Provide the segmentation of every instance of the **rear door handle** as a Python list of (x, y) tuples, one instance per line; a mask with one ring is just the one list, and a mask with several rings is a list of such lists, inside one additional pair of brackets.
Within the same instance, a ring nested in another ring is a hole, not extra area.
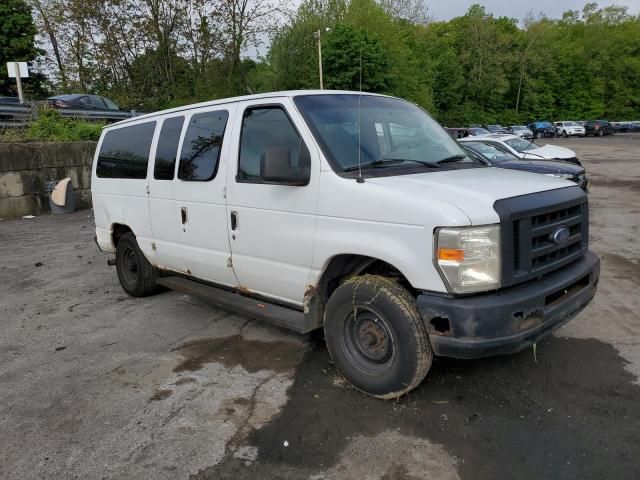
[(188, 219), (187, 214), (187, 208), (185, 207), (181, 207), (181, 216), (182, 224), (186, 224)]
[(238, 224), (238, 216), (237, 212), (233, 211), (235, 212), (231, 212), (230, 216), (231, 224), (231, 228), (233, 231), (237, 230)]

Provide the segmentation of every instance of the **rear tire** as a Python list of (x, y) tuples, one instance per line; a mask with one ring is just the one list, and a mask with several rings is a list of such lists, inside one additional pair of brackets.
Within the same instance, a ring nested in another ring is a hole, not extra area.
[(564, 138), (568, 138), (569, 135), (568, 134), (566, 130), (563, 131), (563, 136)]
[(159, 275), (158, 270), (150, 264), (140, 249), (133, 233), (127, 232), (121, 236), (117, 244), (116, 253), (116, 268), (119, 280), (124, 290), (130, 295), (134, 297), (141, 297), (149, 295), (153, 293), (157, 290), (156, 280)]
[(326, 343), (331, 357), (344, 376), (358, 389), (372, 396), (383, 399), (396, 398), (413, 389), (422, 381), (431, 367), (433, 356), (424, 324), (418, 312), (414, 297), (405, 289), (393, 280), (381, 276), (365, 275), (349, 279), (334, 291), (327, 303), (324, 326)]
[(598, 131), (597, 136), (602, 137), (604, 134), (603, 130), (601, 129), (599, 130)]

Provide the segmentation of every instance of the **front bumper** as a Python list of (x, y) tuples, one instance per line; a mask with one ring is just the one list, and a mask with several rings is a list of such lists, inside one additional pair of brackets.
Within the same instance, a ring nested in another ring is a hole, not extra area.
[(517, 286), (493, 293), (457, 298), (439, 296), (427, 293), (420, 294), (417, 299), (419, 309), (429, 333), (430, 343), (435, 354), (440, 356), (469, 359), (517, 352), (535, 343), (573, 318), (588, 304), (595, 294), (599, 276), (600, 264), (599, 257), (588, 250), (581, 259), (538, 280), (533, 280)]

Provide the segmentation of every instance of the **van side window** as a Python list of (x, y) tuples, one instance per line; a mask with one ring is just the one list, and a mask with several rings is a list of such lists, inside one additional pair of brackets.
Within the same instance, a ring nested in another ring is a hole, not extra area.
[(156, 121), (133, 125), (108, 131), (104, 136), (98, 158), (96, 169), (97, 177), (104, 178), (146, 179), (150, 149), (155, 129)]
[(190, 120), (181, 150), (178, 178), (187, 181), (207, 181), (213, 179), (216, 175), (220, 151), (228, 118), (228, 111), (212, 111), (193, 115)]
[(184, 121), (184, 116), (165, 119), (163, 122), (156, 150), (154, 170), (154, 178), (158, 180), (172, 180), (174, 177), (175, 165), (177, 156), (178, 144)]
[(261, 158), (265, 151), (272, 148), (287, 148), (290, 153), (290, 163), (292, 167), (303, 166), (300, 161), (308, 163), (308, 155), (301, 155), (305, 147), (303, 141), (295, 129), (286, 113), (281, 107), (270, 106), (251, 108), (244, 111), (240, 145), (238, 174), (236, 178), (237, 182), (248, 182), (261, 183)]

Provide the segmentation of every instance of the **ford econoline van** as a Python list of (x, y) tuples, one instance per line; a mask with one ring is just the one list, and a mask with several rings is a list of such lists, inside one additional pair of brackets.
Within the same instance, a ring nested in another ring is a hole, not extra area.
[(302, 333), (323, 329), (329, 353), (345, 377), (359, 390), (380, 398), (394, 398), (416, 387), (428, 373), (434, 355), (469, 358), (516, 352), (535, 343), (579, 313), (595, 294), (599, 273), (599, 258), (588, 249), (588, 196), (571, 181), (536, 174), (489, 167), (471, 159), (433, 118), (415, 104), (389, 96), (339, 91), (298, 91), (272, 93), (207, 102), (136, 117), (105, 127), (97, 147), (92, 174), (92, 193), (98, 247), (113, 254), (121, 286), (132, 296), (150, 295), (161, 285)]

